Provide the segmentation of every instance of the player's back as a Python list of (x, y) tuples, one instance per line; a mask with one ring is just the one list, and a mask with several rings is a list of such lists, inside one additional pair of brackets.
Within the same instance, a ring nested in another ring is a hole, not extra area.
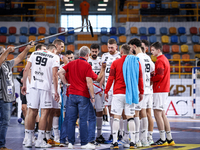
[(52, 71), (53, 67), (58, 67), (59, 65), (59, 58), (58, 56), (54, 54), (49, 51), (45, 50), (40, 50), (42, 51), (37, 51), (33, 52), (29, 60), (32, 64), (31, 69), (31, 87), (33, 88), (45, 90), (47, 91), (51, 91), (51, 87), (53, 78), (52, 77)]

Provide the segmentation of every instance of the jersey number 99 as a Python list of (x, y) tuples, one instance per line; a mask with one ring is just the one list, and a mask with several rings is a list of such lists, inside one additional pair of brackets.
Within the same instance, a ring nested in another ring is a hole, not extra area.
[(36, 59), (36, 65), (46, 66), (47, 60), (49, 59), (45, 58), (40, 57), (42, 56), (37, 56)]

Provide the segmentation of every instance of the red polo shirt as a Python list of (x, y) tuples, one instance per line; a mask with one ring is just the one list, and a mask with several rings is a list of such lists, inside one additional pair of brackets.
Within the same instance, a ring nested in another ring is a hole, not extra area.
[(81, 57), (79, 59), (69, 62), (68, 64), (63, 67), (63, 68), (66, 72), (66, 74), (65, 76), (67, 80), (70, 85), (68, 88), (68, 94), (71, 94), (83, 96), (89, 98), (90, 98), (90, 96), (89, 91), (87, 86), (86, 77), (90, 77), (94, 80), (96, 80), (97, 76), (92, 70), (91, 66), (87, 61), (87, 60)]
[[(127, 55), (125, 55), (120, 58), (114, 61), (111, 66), (110, 72), (107, 83), (105, 91), (105, 94), (107, 94), (111, 87), (114, 80), (114, 87), (113, 94), (126, 94), (126, 87), (123, 75), (123, 64)], [(138, 87), (141, 95), (142, 94), (144, 93), (143, 84), (142, 69), (140, 63), (139, 64), (139, 78)]]

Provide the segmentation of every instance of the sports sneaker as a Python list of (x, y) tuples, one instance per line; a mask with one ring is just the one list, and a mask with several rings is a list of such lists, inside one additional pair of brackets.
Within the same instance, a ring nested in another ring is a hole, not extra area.
[(51, 139), (50, 139), (46, 141), (48, 142), (47, 143), (53, 146), (59, 146), (60, 145), (60, 141), (58, 140), (59, 141), (55, 141)]
[(101, 135), (100, 136), (96, 138), (96, 142), (101, 143), (103, 144), (105, 141), (104, 137)]
[(136, 142), (136, 144), (137, 148), (142, 147), (142, 145), (140, 141)]
[(73, 149), (74, 147), (70, 142), (68, 145), (68, 149)]
[(26, 139), (25, 146), (25, 147), (30, 148), (32, 148), (32, 141), (30, 139)]
[(121, 136), (123, 135), (119, 135), (118, 137), (118, 141), (121, 141), (123, 137)]
[(118, 143), (116, 141), (113, 145), (113, 142), (110, 147), (112, 149), (119, 149)]
[(95, 145), (88, 143), (88, 144), (81, 146), (81, 149), (95, 149)]
[(130, 144), (129, 140), (125, 140), (123, 139), (119, 142), (121, 142), (124, 148), (129, 148), (129, 142)]
[(154, 143), (153, 139), (148, 138), (150, 139), (148, 139), (149, 145), (150, 145)]
[(109, 141), (112, 141), (113, 139), (113, 135), (111, 134), (110, 133)]
[(142, 146), (145, 147), (149, 147), (150, 146), (148, 141), (146, 140), (147, 141), (142, 141)]
[(170, 140), (166, 139), (166, 140), (168, 144), (168, 146), (172, 146), (176, 144), (175, 143), (173, 139)]
[(131, 146), (128, 148), (133, 149), (137, 148), (135, 144), (136, 143), (131, 142), (130, 145)]
[(41, 141), (37, 140), (35, 146), (37, 148), (48, 148), (53, 147), (51, 145), (47, 143), (43, 140)]
[(26, 137), (25, 139), (24, 137), (23, 144), (24, 145), (25, 145), (27, 141)]
[(13, 149), (9, 149), (5, 147), (1, 147), (0, 150), (11, 150)]
[(66, 147), (67, 145), (63, 143), (60, 143), (59, 147)]
[(89, 142), (89, 143), (98, 147), (101, 145), (99, 144), (95, 141), (91, 141), (93, 142)]
[(153, 146), (168, 146), (168, 144), (166, 140), (164, 141), (163, 142), (160, 138), (159, 140), (152, 144), (150, 145)]

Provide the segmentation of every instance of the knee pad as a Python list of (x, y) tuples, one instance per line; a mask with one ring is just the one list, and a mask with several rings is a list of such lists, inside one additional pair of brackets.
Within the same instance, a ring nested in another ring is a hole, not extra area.
[(134, 120), (134, 118), (130, 118), (126, 120), (128, 121), (128, 122), (132, 120), (133, 122)]

